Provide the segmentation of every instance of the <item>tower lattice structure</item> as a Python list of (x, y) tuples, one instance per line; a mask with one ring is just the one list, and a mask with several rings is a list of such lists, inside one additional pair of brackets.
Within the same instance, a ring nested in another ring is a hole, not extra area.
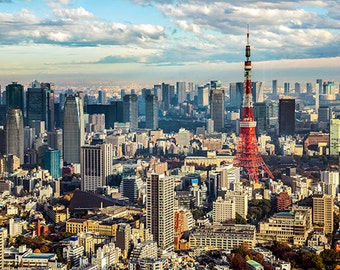
[(240, 134), (235, 157), (234, 158), (234, 165), (243, 168), (248, 174), (250, 179), (258, 183), (259, 178), (259, 174), (263, 171), (267, 173), (269, 177), (274, 179), (273, 175), (265, 163), (259, 151), (255, 130), (256, 126), (256, 122), (254, 119), (254, 112), (252, 96), (251, 67), (250, 54), (249, 33), (248, 29), (247, 36), (247, 43), (245, 51), (246, 60), (244, 64), (244, 92), (242, 108), (242, 117), (240, 123)]

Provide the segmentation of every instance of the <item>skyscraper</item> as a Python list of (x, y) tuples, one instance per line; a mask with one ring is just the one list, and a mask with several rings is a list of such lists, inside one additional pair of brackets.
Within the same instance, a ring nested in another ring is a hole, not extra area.
[(36, 133), (35, 134), (35, 129), (28, 126), (24, 127), (24, 150), (25, 150), (33, 148), (33, 145)]
[(273, 94), (277, 94), (277, 80), (272, 80), (272, 92)]
[(147, 228), (151, 229), (154, 239), (157, 243), (160, 248), (166, 250), (173, 250), (174, 232), (174, 181), (172, 177), (167, 177), (163, 174), (151, 174), (147, 179), (147, 199), (146, 204), (147, 214), (146, 225), (147, 223)]
[(326, 234), (334, 232), (333, 231), (333, 206), (334, 204), (332, 196), (327, 194), (324, 194), (320, 195), (313, 195), (312, 200), (313, 198), (313, 210), (312, 208), (313, 216), (313, 224), (317, 225), (322, 226), (324, 231)]
[(45, 121), (45, 128), (49, 131), (54, 130), (54, 85), (50, 83), (39, 83), (38, 81), (34, 81), (31, 88), (28, 88), (26, 95), (27, 123), (30, 127), (33, 120), (41, 121)]
[(306, 83), (306, 90), (307, 94), (312, 94), (312, 89), (313, 91), (312, 87), (312, 84), (310, 83)]
[(161, 87), (162, 99), (163, 110), (167, 111), (170, 108), (171, 96), (170, 84), (168, 84), (162, 83)]
[(321, 79), (317, 79), (316, 82), (316, 94), (322, 94), (323, 92), (323, 80)]
[(157, 129), (158, 127), (158, 100), (157, 96), (153, 95), (146, 95), (145, 97), (146, 103), (145, 101), (146, 120), (146, 122), (145, 127), (149, 129)]
[(178, 104), (183, 103), (185, 100), (186, 102), (186, 83), (184, 82), (176, 82), (176, 87), (178, 100)]
[(63, 147), (63, 131), (62, 129), (58, 129), (53, 131), (47, 132), (47, 139), (48, 147), (52, 149), (59, 150), (60, 150), (60, 157), (63, 157), (63, 151), (62, 153)]
[(292, 135), (292, 137), (295, 133), (295, 99), (280, 99), (279, 102), (279, 135), (281, 136)]
[(20, 163), (23, 164), (24, 162), (24, 131), (23, 118), (22, 111), (19, 109), (9, 109), (6, 116), (6, 128), (5, 126), (6, 134), (6, 153), (7, 155), (11, 154), (16, 155), (19, 159), (20, 157)]
[(153, 94), (157, 96), (158, 97), (158, 101), (162, 101), (162, 85), (158, 84), (159, 85), (154, 85), (153, 92)]
[(7, 234), (5, 230), (5, 228), (0, 227), (0, 269), (3, 269), (4, 267), (4, 257), (5, 241), (5, 235)]
[(24, 89), (23, 85), (19, 84), (16, 82), (12, 82), (12, 84), (7, 85), (6, 88), (6, 110), (7, 112), (10, 108), (13, 109), (20, 109), (23, 113), (24, 111)]
[(214, 121), (214, 131), (217, 132), (222, 132), (224, 128), (225, 124), (225, 96), (224, 89), (219, 88), (221, 89), (211, 89), (210, 92), (210, 113), (211, 117)]
[(328, 106), (321, 106), (323, 107), (319, 107), (318, 114), (318, 122), (328, 123), (329, 125), (329, 122), (332, 117), (332, 109)]
[(44, 156), (44, 169), (48, 170), (53, 179), (59, 179), (57, 178), (61, 177), (61, 173), (60, 154), (60, 150), (49, 149), (45, 151)]
[(112, 174), (112, 164), (113, 154), (112, 144), (104, 144), (100, 145), (86, 145), (81, 148), (81, 189), (84, 191), (95, 191), (97, 187), (107, 186), (108, 180), (108, 176)]
[(64, 109), (63, 135), (63, 153), (64, 161), (68, 163), (80, 163), (80, 150), (84, 143), (84, 120), (83, 103), (82, 99), (78, 93), (74, 95), (67, 95), (66, 97)]
[(99, 91), (98, 94), (98, 103), (101, 104), (105, 104), (107, 103), (106, 92), (104, 91)]
[(127, 257), (130, 246), (131, 236), (131, 226), (127, 223), (119, 223), (116, 232), (116, 246), (122, 250), (123, 256), (125, 258)]
[(338, 156), (340, 152), (340, 119), (331, 119), (330, 122), (330, 155), (334, 156)]
[(254, 119), (256, 122), (257, 123), (256, 128), (256, 135), (263, 134), (267, 131), (267, 106), (265, 102), (257, 102), (259, 103), (254, 103), (254, 113), (255, 117)]
[(290, 93), (290, 83), (286, 82), (284, 84), (284, 93), (285, 95), (289, 95)]
[(229, 89), (230, 93), (230, 110), (236, 111), (240, 111), (241, 109), (243, 97), (244, 87), (244, 83), (242, 82), (239, 82), (235, 83), (230, 83)]
[(130, 122), (130, 126), (131, 130), (135, 130), (138, 129), (138, 98), (136, 94), (133, 94), (129, 95), (125, 95), (123, 98), (123, 110), (124, 110), (123, 114), (124, 122)]
[(301, 93), (301, 84), (297, 82), (295, 84), (295, 94), (298, 95)]
[(198, 106), (208, 106), (209, 104), (209, 90), (207, 86), (199, 86), (198, 89)]
[(263, 102), (264, 100), (263, 93), (262, 82), (252, 82), (252, 88), (253, 102)]

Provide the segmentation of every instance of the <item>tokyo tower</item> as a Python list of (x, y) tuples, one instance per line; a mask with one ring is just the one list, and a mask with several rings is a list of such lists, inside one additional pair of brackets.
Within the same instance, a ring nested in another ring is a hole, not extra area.
[(265, 163), (259, 151), (257, 142), (255, 129), (256, 127), (256, 122), (254, 119), (254, 112), (252, 96), (251, 69), (250, 53), (249, 34), (249, 28), (247, 34), (247, 43), (245, 51), (246, 60), (244, 64), (244, 92), (242, 108), (242, 114), (240, 124), (240, 134), (236, 152), (233, 162), (235, 166), (240, 167), (248, 174), (250, 179), (258, 183), (259, 175), (263, 170), (267, 173), (270, 178), (274, 179), (273, 175)]

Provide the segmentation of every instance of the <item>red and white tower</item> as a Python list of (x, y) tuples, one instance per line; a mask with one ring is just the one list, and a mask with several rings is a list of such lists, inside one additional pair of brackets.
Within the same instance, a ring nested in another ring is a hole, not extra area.
[(252, 96), (251, 68), (250, 54), (249, 33), (249, 29), (248, 28), (247, 35), (247, 43), (245, 51), (246, 60), (244, 64), (244, 92), (242, 110), (242, 117), (240, 123), (240, 135), (237, 147), (236, 154), (234, 158), (234, 165), (238, 167), (242, 167), (246, 171), (252, 181), (258, 182), (260, 172), (265, 171), (268, 175), (270, 177), (274, 179), (273, 175), (265, 163), (259, 151), (257, 142), (255, 129), (256, 127), (256, 121), (254, 121), (254, 112)]

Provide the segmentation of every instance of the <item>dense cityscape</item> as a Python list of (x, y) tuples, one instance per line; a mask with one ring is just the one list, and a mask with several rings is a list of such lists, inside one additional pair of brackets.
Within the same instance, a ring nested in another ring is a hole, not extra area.
[[(340, 84), (334, 78), (338, 78), (338, 1), (309, 2), (243, 1), (238, 2), (189, 0), (174, 1), (148, 0), (102, 0), (101, 4), (79, 1), (58, 0), (30, 1), (0, 0), (0, 46), (3, 53), (0, 80), (0, 270), (180, 270), (292, 270), (307, 269), (340, 270)], [(243, 67), (235, 64), (243, 60)]]
[(0, 153), (1, 193), (0, 269), (256, 269), (337, 269), (340, 248), (339, 213), (339, 159), (340, 145), (339, 92), (334, 82), (316, 79), (314, 83), (307, 83), (305, 88), (296, 82), (293, 88), (286, 81), (282, 91), (277, 80), (272, 80), (272, 91), (264, 93), (261, 82), (251, 82), (249, 32), (247, 38), (244, 82), (231, 83), (226, 88), (218, 79), (201, 86), (192, 82), (160, 83), (149, 89), (120, 90), (120, 96), (107, 96), (105, 91), (89, 91), (57, 90), (54, 84), (35, 81), (26, 89), (18, 82), (11, 82), (1, 94), (0, 117)]

